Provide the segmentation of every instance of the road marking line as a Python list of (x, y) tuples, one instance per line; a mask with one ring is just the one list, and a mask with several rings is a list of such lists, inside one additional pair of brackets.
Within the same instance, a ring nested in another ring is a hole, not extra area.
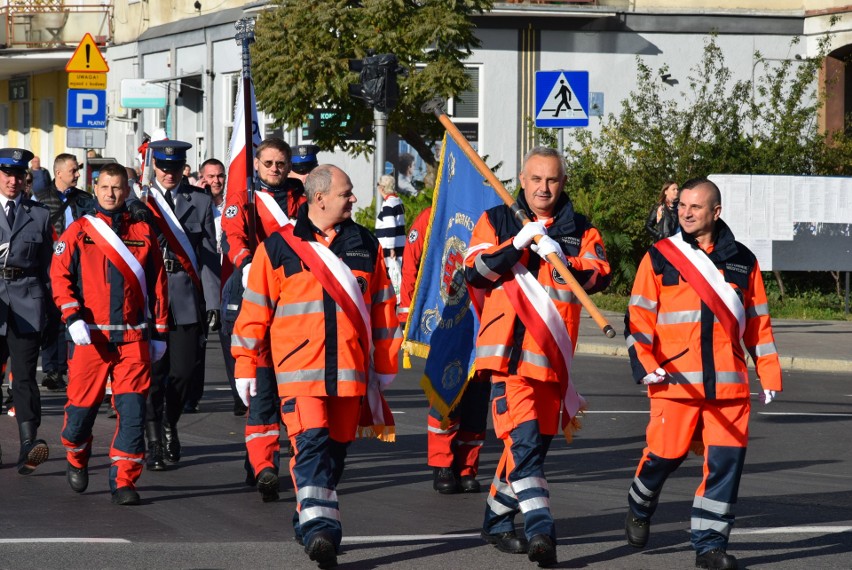
[(795, 526), (793, 527), (758, 528), (750, 529), (736, 529), (732, 530), (732, 534), (746, 535), (755, 534), (832, 534), (852, 532), (852, 526)]
[(31, 543), (114, 543), (131, 544), (130, 540), (115, 538), (20, 538), (16, 539), (0, 539), (0, 544)]
[(480, 533), (467, 533), (463, 534), (448, 534), (442, 535), (438, 534), (428, 535), (407, 535), (385, 536), (345, 536), (342, 541), (343, 543), (354, 544), (379, 543), (397, 543), (401, 542), (434, 541), (467, 540), (480, 538)]

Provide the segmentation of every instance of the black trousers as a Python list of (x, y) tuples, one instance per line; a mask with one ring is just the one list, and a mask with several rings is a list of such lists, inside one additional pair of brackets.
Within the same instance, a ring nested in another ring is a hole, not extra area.
[(146, 421), (154, 421), (172, 426), (176, 426), (183, 411), (196, 370), (200, 352), (203, 348), (203, 325), (199, 323), (188, 325), (175, 325), (173, 330), (168, 333), (167, 350), (163, 357), (152, 366), (152, 379), (146, 414)]
[(12, 393), (18, 425), (27, 422), (35, 422), (37, 428), (40, 424), (41, 412), (41, 406), (39, 388), (36, 378), (36, 371), (39, 354), (41, 336), (39, 332), (23, 333), (19, 331), (14, 317), (10, 315), (7, 324), (7, 331), (6, 336), (0, 338), (0, 353), (5, 352), (11, 356)]

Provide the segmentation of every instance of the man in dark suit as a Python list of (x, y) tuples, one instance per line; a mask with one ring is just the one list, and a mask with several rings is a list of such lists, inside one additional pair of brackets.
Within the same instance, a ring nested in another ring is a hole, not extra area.
[[(84, 215), (95, 212), (95, 200), (89, 193), (77, 187), (80, 176), (80, 166), (75, 155), (61, 152), (54, 160), (54, 181), (40, 188), (33, 187), (33, 199), (47, 207), (50, 213), (50, 221), (57, 239), (73, 221)], [(59, 316), (58, 310), (52, 306), (48, 308), (51, 312), (50, 325), (59, 328), (50, 335), (55, 340), (43, 346), (41, 352), (42, 374), (42, 386), (51, 391), (66, 391), (67, 359), (67, 344), (65, 327)]]
[(48, 303), (52, 304), (46, 288), (52, 249), (52, 231), (47, 208), (22, 196), (26, 185), (26, 168), (34, 153), (20, 148), (0, 148), (0, 253), (0, 348), (11, 355), (12, 388), (21, 443), (18, 461), (18, 472), (23, 475), (29, 474), (48, 458), (48, 446), (43, 440), (36, 438), (41, 416), (39, 389), (36, 379), (36, 368), (42, 332), (47, 324)]
[(157, 471), (166, 469), (164, 461), (177, 464), (181, 455), (181, 445), (178, 437), (177, 424), (185, 405), (200, 353), (204, 349), (205, 325), (219, 322), (220, 290), (220, 268), (211, 198), (203, 189), (192, 186), (184, 180), (182, 173), (191, 144), (175, 140), (163, 140), (150, 143), (155, 177), (147, 202), (153, 214), (168, 277), (169, 319), (168, 347), (165, 356), (152, 366), (152, 381), (146, 415), (146, 436), (148, 440), (148, 469)]

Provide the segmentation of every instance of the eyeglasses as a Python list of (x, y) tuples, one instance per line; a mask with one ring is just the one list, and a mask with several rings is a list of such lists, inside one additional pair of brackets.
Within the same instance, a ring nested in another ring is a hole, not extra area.
[(267, 161), (259, 161), (265, 168), (270, 169), (273, 165), (279, 170), (284, 170), (289, 166), (289, 162), (279, 161), (265, 160)]

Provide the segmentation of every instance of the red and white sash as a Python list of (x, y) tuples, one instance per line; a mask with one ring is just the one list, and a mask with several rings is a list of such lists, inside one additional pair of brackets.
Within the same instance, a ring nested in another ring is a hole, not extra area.
[[(282, 209), (272, 194), (264, 191), (257, 191), (255, 194), (258, 203), (263, 205), (263, 208), (257, 208), (258, 215), (266, 227), (276, 227), (275, 224), (279, 227), (294, 223)], [(274, 224), (268, 223), (274, 219)]]
[(359, 431), (363, 428), (369, 428), (381, 439), (392, 441), (394, 421), (390, 410), (381, 393), (378, 378), (373, 372), (370, 364), (372, 351), (371, 319), (358, 282), (348, 266), (324, 245), (315, 241), (304, 241), (294, 235), (292, 224), (287, 224), (278, 231), (284, 239), (311, 271), (312, 274), (340, 307), (346, 316), (355, 326), (364, 355), (364, 370), (368, 376), (366, 406), (362, 407), (362, 419), (359, 423)]
[(704, 303), (708, 306), (734, 343), (739, 343), (745, 333), (745, 308), (733, 288), (725, 281), (723, 276), (704, 251), (693, 247), (684, 241), (681, 232), (658, 242), (654, 245), (693, 288)]
[(138, 301), (145, 309), (147, 315), (148, 311), (146, 277), (142, 266), (115, 232), (101, 219), (91, 215), (84, 215), (80, 220), (82, 228), (87, 235), (114, 266), (121, 272), (129, 286), (130, 294), (136, 297)]
[[(559, 379), (563, 393), (562, 427), (566, 437), (571, 441), (571, 432), (580, 425), (574, 420), (579, 412), (586, 409), (586, 401), (576, 390), (570, 378), (574, 347), (563, 318), (559, 313), (552, 300), (542, 286), (522, 264), (518, 263), (512, 268), (515, 278), (504, 280), (502, 286), (512, 307), (535, 342), (541, 349)], [(480, 316), (484, 296), (481, 290), (469, 287), (473, 304)], [(491, 244), (481, 244), (468, 250), (466, 257), (476, 254), (480, 251), (488, 248)]]
[(194, 284), (200, 290), (202, 286), (198, 271), (198, 265), (194, 251), (184, 230), (162, 193), (158, 189), (150, 193), (147, 204), (153, 215), (158, 228), (165, 237), (171, 250), (189, 275)]

